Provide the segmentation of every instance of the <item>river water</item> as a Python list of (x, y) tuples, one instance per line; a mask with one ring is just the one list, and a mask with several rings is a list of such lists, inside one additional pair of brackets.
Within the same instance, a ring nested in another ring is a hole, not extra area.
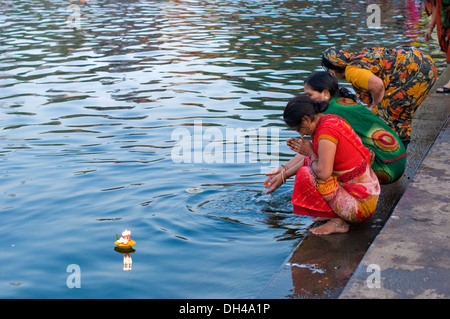
[[(293, 216), (290, 201), (292, 179), (272, 195), (264, 195), (264, 172), (293, 156), (285, 144), (286, 139), (295, 135), (283, 125), (282, 112), (288, 99), (302, 92), (302, 81), (311, 71), (320, 70), (320, 53), (331, 45), (345, 45), (350, 47), (414, 45), (431, 53), (441, 67), (445, 64), (436, 41), (424, 43), (423, 36), (427, 23), (420, 1), (382, 1), (380, 5), (380, 27), (369, 26), (367, 8), (371, 1), (214, 0), (204, 1), (87, 0), (83, 2), (56, 0), (3, 0), (0, 5), (0, 248), (0, 298), (250, 298), (255, 297), (306, 233), (311, 219)], [(136, 241), (133, 253), (124, 254), (115, 250), (114, 240), (126, 229), (131, 230), (131, 238)]]

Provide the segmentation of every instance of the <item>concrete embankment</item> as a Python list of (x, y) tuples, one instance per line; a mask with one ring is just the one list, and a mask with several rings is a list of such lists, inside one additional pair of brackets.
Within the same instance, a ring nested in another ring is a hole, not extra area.
[(439, 77), (429, 94), (417, 111), (413, 122), (412, 140), (408, 148), (408, 161), (404, 176), (395, 183), (383, 186), (377, 209), (371, 220), (359, 224), (351, 225), (350, 231), (344, 234), (334, 234), (327, 236), (316, 236), (309, 233), (296, 248), (256, 298), (436, 298), (450, 298), (449, 263), (450, 216), (449, 203), (450, 179), (448, 175), (450, 164), (450, 135), (448, 124), (450, 109), (450, 94), (439, 94), (435, 91), (450, 80), (450, 68), (446, 68)]
[[(405, 192), (381, 231), (374, 241), (341, 294), (339, 298), (450, 298), (450, 175), (450, 124), (448, 118), (437, 138), (413, 177)], [(449, 114), (450, 100), (450, 95), (446, 97), (439, 96), (430, 99), (434, 105), (445, 103)], [(431, 117), (428, 125), (440, 127), (440, 122), (433, 122)]]

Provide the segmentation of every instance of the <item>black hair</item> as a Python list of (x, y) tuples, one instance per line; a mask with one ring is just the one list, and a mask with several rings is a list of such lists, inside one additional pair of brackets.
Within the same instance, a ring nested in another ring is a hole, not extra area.
[(307, 96), (300, 96), (290, 99), (286, 106), (283, 114), (283, 118), (287, 126), (294, 128), (300, 126), (302, 121), (305, 116), (307, 116), (312, 120), (316, 114), (325, 112), (328, 107), (328, 102), (316, 102)]
[(344, 73), (345, 71), (345, 67), (337, 66), (333, 64), (328, 60), (324, 54), (322, 54), (322, 67), (326, 70), (334, 70), (338, 72), (339, 73)]
[(353, 99), (355, 102), (357, 98), (351, 91), (346, 88), (339, 88), (338, 82), (336, 78), (329, 72), (322, 71), (318, 72), (312, 74), (305, 79), (304, 84), (308, 84), (313, 90), (322, 93), (326, 88), (330, 93), (331, 97), (341, 97)]

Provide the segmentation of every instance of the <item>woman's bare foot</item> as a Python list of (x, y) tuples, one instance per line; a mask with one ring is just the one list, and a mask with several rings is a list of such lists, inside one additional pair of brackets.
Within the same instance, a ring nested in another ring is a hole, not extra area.
[(339, 218), (334, 218), (336, 219), (330, 219), (325, 223), (317, 227), (311, 228), (310, 230), (313, 234), (318, 235), (326, 235), (334, 233), (344, 233), (348, 232), (349, 228), (349, 225), (343, 220)]

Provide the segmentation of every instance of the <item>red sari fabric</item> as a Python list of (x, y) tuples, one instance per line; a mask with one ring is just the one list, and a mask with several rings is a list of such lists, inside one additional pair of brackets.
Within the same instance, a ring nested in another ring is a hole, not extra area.
[(432, 14), (432, 9), (433, 5), (436, 6), (436, 27), (439, 44), (441, 49), (446, 55), (446, 62), (450, 63), (450, 0), (425, 0), (425, 6), (427, 14), (430, 15)]
[(375, 210), (380, 190), (379, 181), (370, 166), (371, 158), (371, 153), (362, 143), (359, 137), (345, 120), (337, 115), (323, 115), (318, 122), (312, 140), (314, 150), (318, 154), (318, 144), (321, 139), (327, 139), (337, 145), (334, 170), (351, 170), (338, 177), (333, 175), (326, 181), (318, 180), (310, 165), (310, 158), (306, 157), (303, 165), (298, 171), (296, 175), (292, 199), (294, 207), (294, 213), (304, 215), (319, 217), (341, 218), (350, 222), (362, 221), (371, 217)]

